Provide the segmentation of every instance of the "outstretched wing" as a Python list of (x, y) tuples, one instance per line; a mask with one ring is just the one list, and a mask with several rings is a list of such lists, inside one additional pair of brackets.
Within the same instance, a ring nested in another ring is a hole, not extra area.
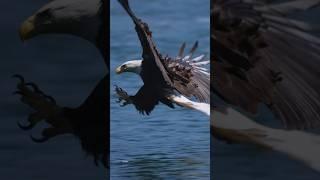
[(179, 55), (175, 60), (168, 57), (161, 57), (160, 53), (157, 50), (152, 40), (152, 35), (149, 29), (147, 24), (143, 22), (134, 15), (130, 8), (127, 0), (119, 0), (119, 1), (132, 19), (136, 26), (136, 30), (140, 40), (143, 50), (143, 56), (142, 69), (141, 76), (145, 84), (155, 84), (160, 87), (163, 87), (163, 84), (168, 85), (174, 88), (182, 94), (189, 97), (194, 96), (199, 100), (203, 102), (209, 102), (210, 96), (209, 89), (210, 89), (209, 85), (210, 81), (209, 73), (204, 68), (200, 67), (205, 62), (195, 62), (203, 60), (204, 56), (200, 56), (193, 59), (192, 60), (192, 56), (197, 47), (198, 43), (196, 43), (191, 50), (189, 54), (183, 57), (184, 44), (180, 50)]
[(213, 91), (227, 102), (234, 105), (239, 106), (252, 113), (257, 112), (258, 105), (262, 103), (266, 104), (284, 124), (288, 128), (312, 128), (320, 125), (320, 84), (318, 78), (320, 74), (320, 39), (314, 35), (320, 30), (318, 24), (307, 23), (305, 19), (298, 19), (297, 16), (319, 6), (320, 0), (296, 0), (292, 1), (260, 0), (245, 1), (241, 0), (215, 0), (211, 9), (211, 16), (213, 23), (211, 39), (212, 43), (211, 50), (213, 65), (214, 79), (212, 85)]
[(118, 0), (123, 7), (132, 19), (135, 25), (135, 28), (142, 46), (143, 50), (142, 58), (143, 56), (142, 69), (141, 76), (145, 84), (152, 82), (154, 83), (155, 82), (162, 83), (164, 82), (169, 85), (172, 85), (172, 82), (168, 75), (166, 70), (163, 65), (161, 61), (160, 53), (157, 50), (154, 43), (153, 43), (151, 31), (149, 29), (148, 25), (141, 20), (137, 18), (131, 10), (129, 5), (128, 0)]
[(186, 55), (183, 54), (186, 45), (183, 43), (176, 58), (165, 57), (163, 61), (166, 68), (176, 90), (183, 95), (189, 97), (194, 97), (201, 102), (210, 102), (210, 74), (208, 69), (210, 61), (204, 57), (206, 56), (202, 54), (194, 58), (193, 59), (193, 55), (198, 46), (198, 41), (193, 46), (188, 54)]

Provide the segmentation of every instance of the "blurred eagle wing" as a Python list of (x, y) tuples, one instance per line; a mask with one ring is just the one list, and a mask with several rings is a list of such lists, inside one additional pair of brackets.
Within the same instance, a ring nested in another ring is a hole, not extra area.
[(286, 128), (306, 128), (319, 127), (320, 123), (320, 84), (318, 80), (320, 73), (320, 39), (315, 35), (319, 28), (316, 24), (308, 23), (303, 20), (296, 18), (297, 14), (310, 12), (312, 8), (316, 8), (320, 5), (320, 0), (299, 0), (282, 2), (271, 0), (258, 1), (252, 0), (215, 0), (211, 9), (211, 17), (213, 20), (213, 25), (211, 38), (212, 44), (211, 48), (212, 60), (213, 76), (212, 90), (227, 102), (233, 105), (242, 107), (243, 109), (252, 113), (256, 113), (259, 104), (262, 103), (268, 106), (283, 123)]

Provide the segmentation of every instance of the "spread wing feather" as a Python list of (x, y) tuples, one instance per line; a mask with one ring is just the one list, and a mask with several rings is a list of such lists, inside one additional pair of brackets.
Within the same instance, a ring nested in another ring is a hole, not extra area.
[(318, 79), (320, 74), (320, 40), (315, 33), (320, 31), (318, 24), (313, 24), (305, 19), (298, 19), (297, 14), (305, 13), (306, 11), (319, 6), (320, 0), (290, 0), (285, 1), (267, 0), (260, 1), (254, 0), (215, 0), (212, 7), (211, 15), (214, 22), (212, 30), (211, 41), (212, 41), (211, 52), (213, 60), (213, 65), (214, 79), (212, 85), (212, 90), (230, 104), (242, 107), (243, 109), (252, 113), (256, 113), (259, 104), (262, 103), (267, 105), (283, 123), (286, 128), (311, 128), (320, 126), (320, 83)]
[(165, 81), (168, 85), (172, 85), (171, 79), (169, 78), (165, 68), (164, 67), (161, 61), (161, 56), (159, 52), (158, 52), (154, 43), (153, 43), (151, 30), (150, 32), (148, 25), (141, 20), (137, 18), (131, 10), (129, 6), (128, 0), (118, 0), (127, 12), (134, 22), (136, 31), (139, 37), (140, 42), (143, 50), (142, 56), (143, 60), (142, 65), (142, 70), (141, 75), (144, 82), (144, 83), (155, 82), (160, 82)]
[(194, 97), (201, 102), (210, 102), (210, 76), (209, 71), (206, 67), (210, 62), (209, 60), (205, 59), (205, 55), (201, 55), (194, 58), (192, 56), (196, 50), (198, 46), (198, 41), (193, 46), (188, 54), (184, 56), (181, 53), (181, 49), (185, 49), (185, 43), (183, 43), (180, 49), (179, 54), (177, 58), (173, 59), (169, 57), (165, 57), (163, 61), (169, 75), (172, 80), (174, 87), (177, 91), (185, 96), (190, 97)]
[(205, 102), (209, 102), (210, 98), (210, 78), (208, 74), (207, 69), (199, 67), (207, 63), (201, 62), (195, 63), (192, 61), (201, 61), (205, 56), (200, 56), (193, 60), (192, 57), (194, 53), (198, 46), (198, 42), (196, 42), (190, 51), (188, 55), (184, 56), (183, 55), (185, 47), (185, 42), (181, 47), (179, 51), (178, 56), (174, 59), (167, 57), (162, 57), (160, 53), (158, 52), (152, 39), (152, 34), (147, 24), (142, 21), (136, 17), (130, 8), (127, 0), (118, 0), (124, 8), (132, 19), (135, 25), (136, 31), (139, 37), (143, 50), (142, 56), (143, 58), (142, 66), (142, 70), (140, 74), (143, 80), (145, 85), (149, 86), (151, 85), (158, 86), (154, 88), (165, 90), (169, 89), (176, 90), (180, 93), (184, 95), (189, 97), (194, 96), (199, 100)]

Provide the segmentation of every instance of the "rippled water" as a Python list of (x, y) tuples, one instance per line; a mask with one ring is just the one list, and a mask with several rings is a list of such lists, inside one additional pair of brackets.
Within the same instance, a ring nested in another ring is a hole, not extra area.
[[(209, 179), (210, 153), (209, 121), (207, 117), (200, 113), (177, 107), (173, 110), (163, 105), (157, 106), (150, 116), (141, 116), (131, 104), (125, 107), (120, 107), (116, 100), (113, 87), (111, 87), (111, 179)], [(209, 53), (209, 1), (187, 0), (189, 1), (179, 0), (172, 1), (168, 0), (151, 1), (145, 0), (130, 1), (132, 8), (137, 15), (148, 23), (158, 48), (163, 54), (176, 55), (181, 43), (186, 42), (191, 47), (195, 40), (199, 40), (199, 49), (198, 53)], [(141, 51), (139, 42), (133, 25), (131, 21), (120, 5), (115, 1), (111, 1), (111, 82), (118, 85), (123, 88), (131, 94), (135, 94), (142, 84), (139, 76), (132, 74), (123, 74), (119, 76), (114, 73), (114, 69), (119, 65), (128, 60), (141, 58)]]

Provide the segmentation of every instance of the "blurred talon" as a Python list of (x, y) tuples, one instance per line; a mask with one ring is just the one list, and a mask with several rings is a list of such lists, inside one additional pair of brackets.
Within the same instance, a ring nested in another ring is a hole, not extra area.
[(31, 138), (33, 142), (40, 143), (41, 143), (45, 142), (49, 140), (49, 137), (45, 136), (40, 137), (42, 138), (36, 138), (31, 135), (30, 134), (30, 138)]
[(45, 95), (43, 96), (48, 99), (49, 100), (51, 100), (49, 101), (53, 103), (56, 104), (56, 100), (51, 96)]
[(37, 85), (31, 82), (27, 83), (25, 83), (25, 86), (29, 86), (32, 87), (34, 92), (42, 94), (44, 93), (39, 89)]
[(120, 103), (120, 106), (123, 107), (129, 104), (131, 104), (131, 100), (129, 95), (121, 88), (115, 85), (115, 90), (118, 96), (119, 96), (118, 99), (117, 103)]
[(94, 158), (94, 162), (95, 166), (99, 166), (98, 159), (99, 158)]
[[(28, 122), (23, 123), (18, 121), (17, 124), (20, 129), (25, 130), (30, 130), (36, 126), (40, 121), (44, 120), (53, 127), (58, 126), (63, 126), (57, 122), (56, 123), (56, 119), (59, 119), (59, 116), (56, 116), (58, 112), (59, 107), (56, 106), (56, 102), (54, 98), (50, 96), (45, 94), (35, 83), (31, 82), (25, 83), (25, 79), (20, 75), (15, 75), (12, 77), (18, 78), (21, 82), (18, 83), (17, 90), (13, 93), (21, 95), (21, 101), (31, 107), (36, 111), (30, 114), (28, 118)], [(31, 140), (38, 143), (42, 143), (48, 140), (52, 137), (57, 135), (60, 133), (61, 129), (52, 128), (48, 128), (42, 131), (42, 135), (39, 139), (31, 135)]]
[(11, 77), (16, 78), (18, 78), (19, 79), (21, 84), (24, 84), (25, 82), (25, 81), (23, 77), (24, 76), (18, 75), (20, 74), (16, 74)]
[(16, 91), (12, 93), (14, 94), (12, 95), (23, 95), (22, 91)]
[(120, 106), (123, 107), (127, 105), (130, 104), (130, 101), (128, 100), (124, 100), (123, 104)]
[(27, 125), (22, 125), (18, 120), (17, 124), (19, 128), (26, 131), (32, 129), (33, 128), (35, 124), (31, 123), (30, 123)]

